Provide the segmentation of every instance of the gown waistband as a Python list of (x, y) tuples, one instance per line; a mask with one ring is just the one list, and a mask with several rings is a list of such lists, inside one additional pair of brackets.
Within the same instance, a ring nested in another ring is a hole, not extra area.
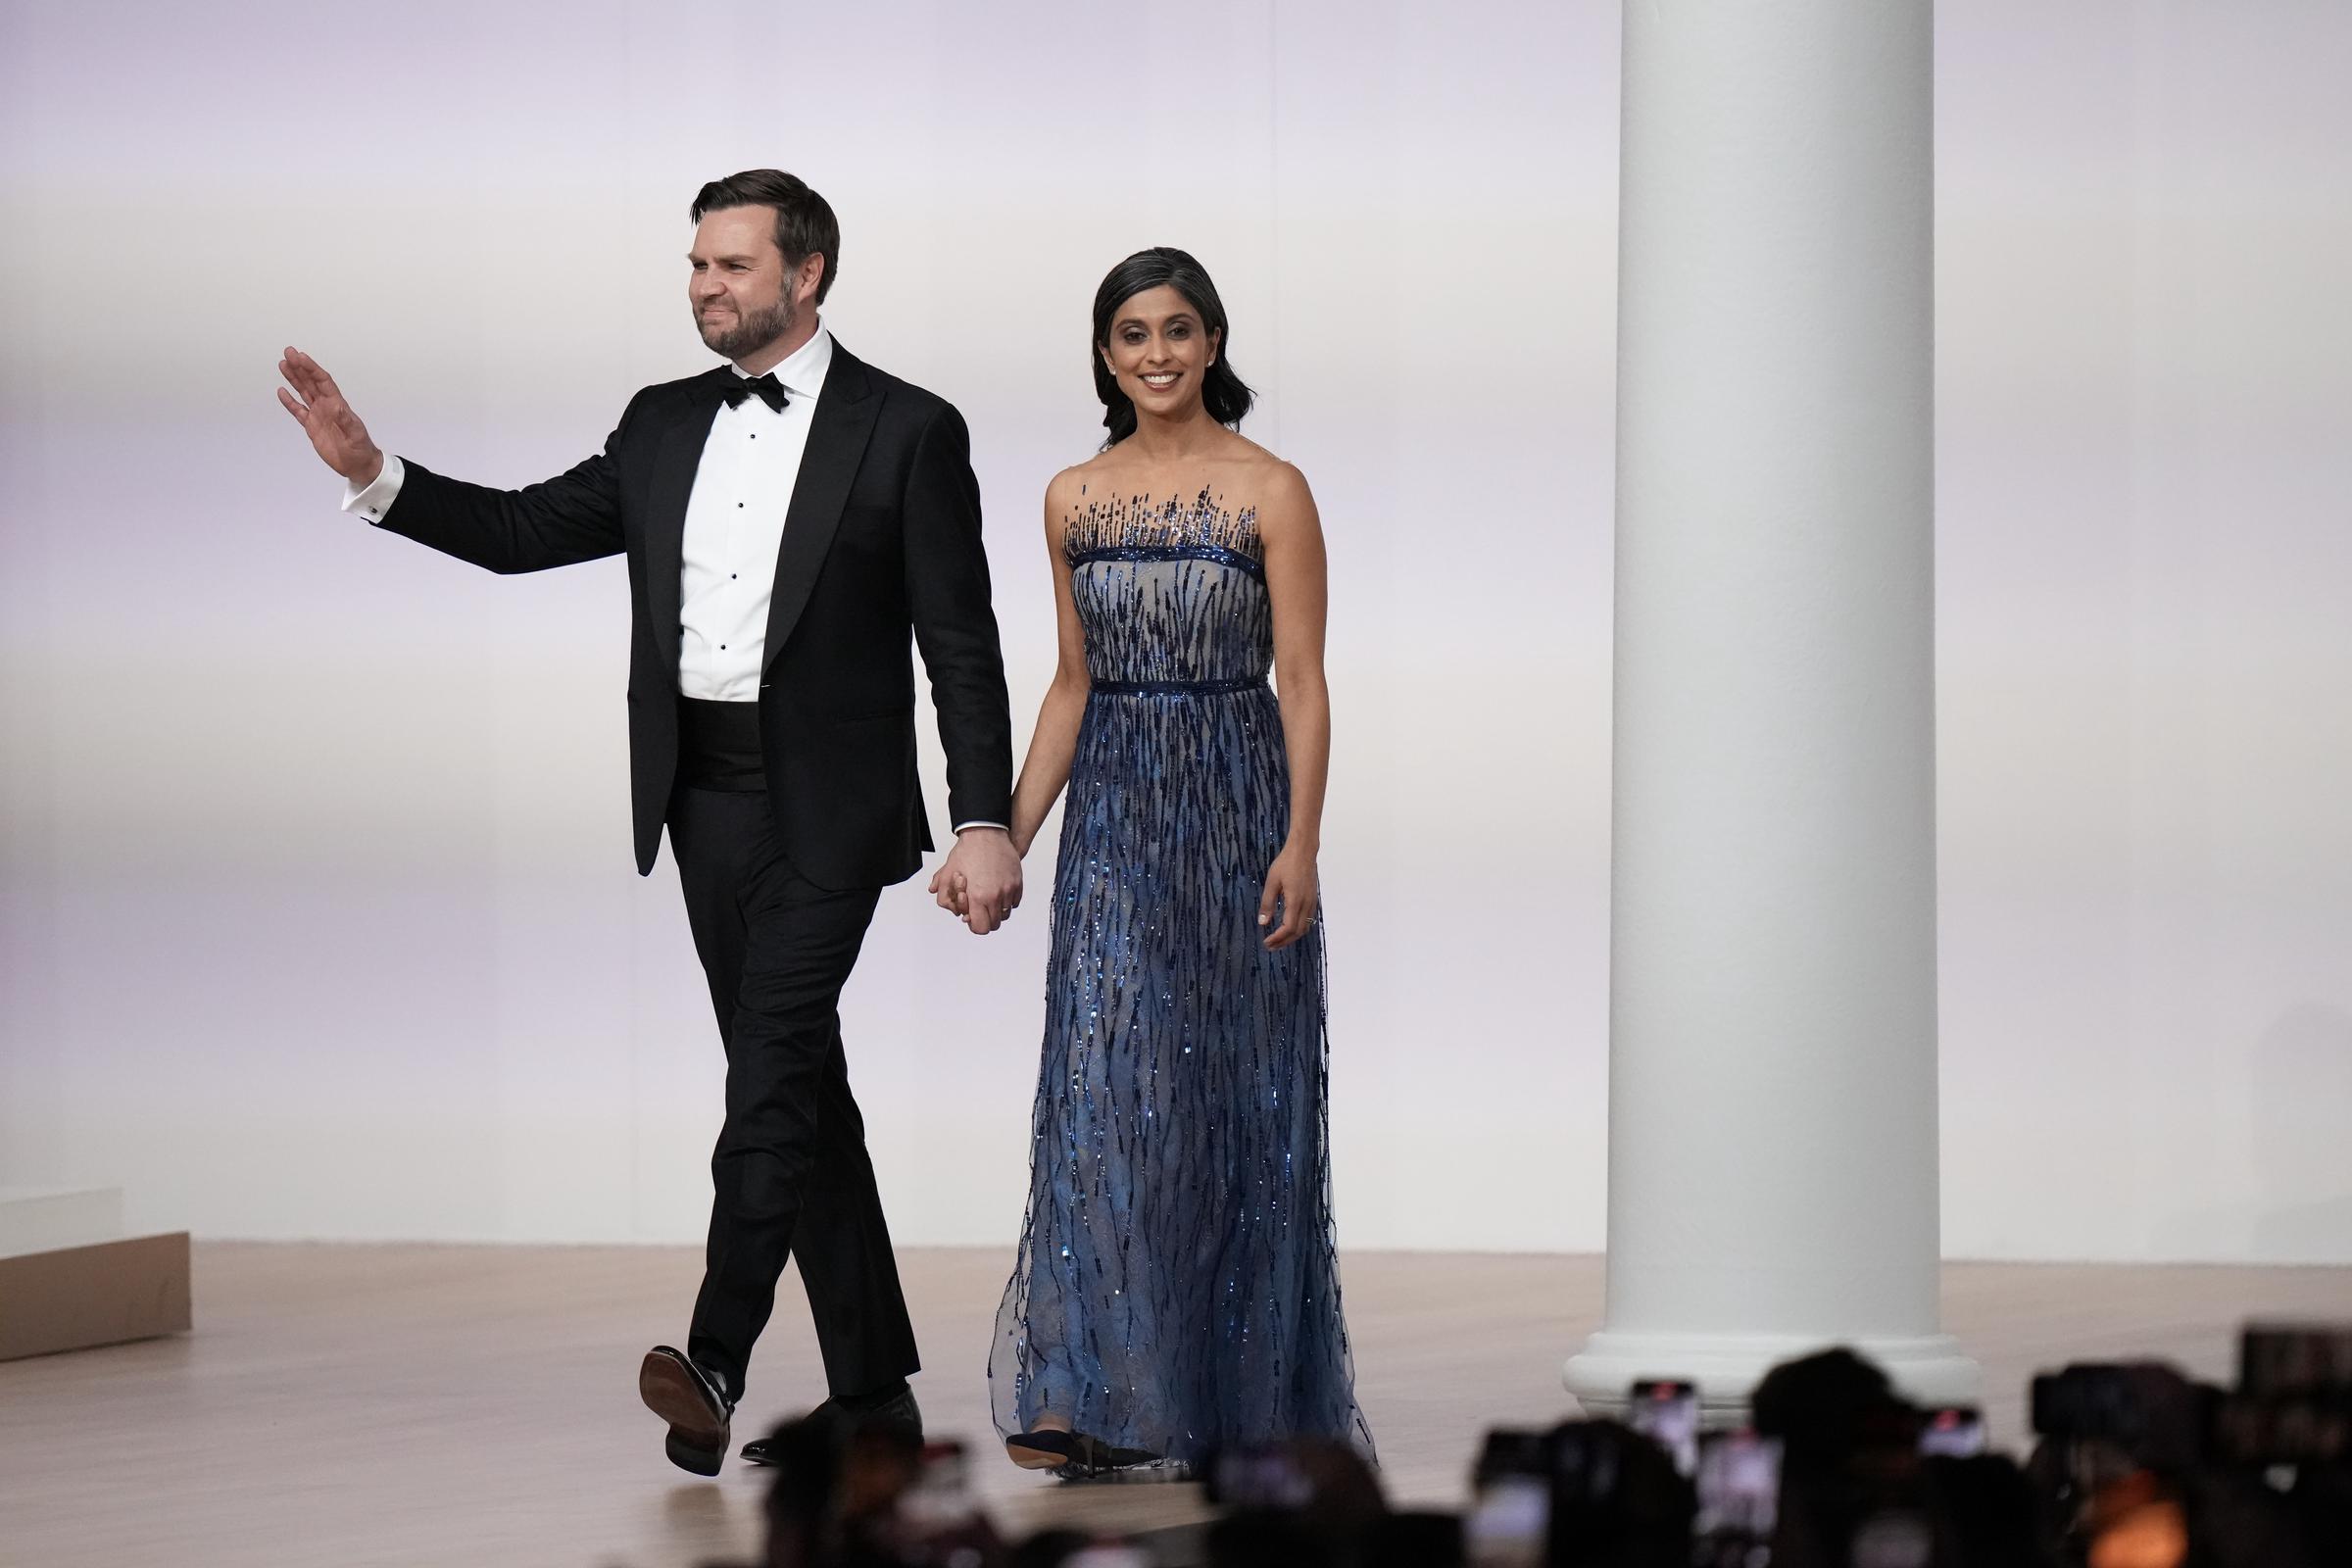
[(1266, 688), (1267, 683), (1263, 675), (1229, 679), (1201, 681), (1131, 681), (1095, 679), (1091, 686), (1092, 694), (1109, 696), (1159, 695), (1184, 696), (1207, 696), (1232, 694)]

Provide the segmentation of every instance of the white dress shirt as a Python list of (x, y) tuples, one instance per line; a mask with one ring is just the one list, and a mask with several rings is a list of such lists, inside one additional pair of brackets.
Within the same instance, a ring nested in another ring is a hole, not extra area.
[[(764, 635), (782, 534), (815, 409), (831, 362), (835, 343), (821, 323), (811, 338), (773, 369), (788, 398), (780, 413), (755, 395), (717, 409), (699, 463), (684, 517), (681, 554), (679, 692), (687, 698), (735, 702), (757, 702), (764, 659)], [(379, 475), (364, 489), (347, 488), (342, 508), (378, 523), (398, 496), (406, 471), (398, 456), (387, 455)], [(998, 823), (964, 822), (954, 827), (994, 826)]]
[(686, 697), (716, 701), (757, 702), (764, 655), (764, 633), (783, 530), (818, 397), (832, 359), (833, 339), (821, 325), (808, 341), (774, 368), (788, 400), (780, 413), (754, 395), (716, 412), (697, 468), (684, 519), (681, 557), (679, 691)]

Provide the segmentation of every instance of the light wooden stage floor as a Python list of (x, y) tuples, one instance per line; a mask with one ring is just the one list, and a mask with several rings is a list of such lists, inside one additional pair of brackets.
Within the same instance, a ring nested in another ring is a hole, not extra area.
[[(761, 1475), (732, 1462), (715, 1484), (690, 1478), (662, 1459), (660, 1424), (636, 1403), (635, 1367), (646, 1345), (678, 1340), (699, 1273), (697, 1249), (203, 1244), (196, 1250), (194, 1335), (0, 1365), (0, 1563), (15, 1565), (457, 1565), (662, 1568), (755, 1556)], [(1432, 1506), (1456, 1502), (1479, 1434), (1491, 1423), (1544, 1423), (1567, 1412), (1558, 1368), (1601, 1315), (1601, 1260), (1591, 1256), (1348, 1253), (1343, 1271), (1360, 1388), (1394, 1498)], [(2236, 1322), (2251, 1313), (2352, 1316), (2352, 1270), (1956, 1264), (1945, 1271), (1946, 1325), (1984, 1364), (1996, 1444), (2020, 1445), (2022, 1393), (2033, 1370), (2068, 1359), (2160, 1354), (2212, 1378), (2229, 1373)], [(997, 1250), (908, 1250), (901, 1263), (929, 1368), (916, 1385), (933, 1435), (968, 1437), (992, 1510), (1011, 1530), (1063, 1520), (1139, 1531), (1199, 1517), (1198, 1489), (1176, 1485), (1071, 1486), (1016, 1471), (994, 1456), (982, 1373), (1007, 1257)], [(739, 1441), (822, 1396), (804, 1305), (789, 1276), (736, 1429)]]

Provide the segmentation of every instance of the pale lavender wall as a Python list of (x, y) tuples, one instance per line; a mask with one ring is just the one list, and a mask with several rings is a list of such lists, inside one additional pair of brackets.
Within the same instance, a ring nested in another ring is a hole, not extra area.
[[(1089, 5), (838, 6), (797, 35), (781, 7), (487, 3), (378, 9), (15, 4), (0, 14), (5, 365), (0, 367), (1, 1180), (122, 1183), (136, 1222), (222, 1235), (687, 1240), (698, 1233), (720, 1066), (670, 873), (629, 874), (620, 707), (625, 588), (617, 564), (501, 581), (355, 525), (269, 390), (277, 346), (299, 342), (334, 368), (384, 443), (460, 475), (524, 483), (591, 451), (636, 385), (703, 368), (680, 299), (684, 200), (711, 173), (775, 162), (826, 191), (848, 231), (831, 323), (860, 353), (956, 400), (972, 421), (1022, 733), (1053, 654), (1037, 496), (1097, 432), (1081, 338), (1093, 283), (1126, 250), (1172, 241), (1203, 257), (1235, 315), (1234, 361), (1267, 395), (1249, 428), (1309, 473), (1332, 534), (1337, 747), (1324, 866), (1332, 933), (1335, 1129), (1343, 1240), (1356, 1246), (1595, 1249), (1602, 1239), (1616, 13), (1612, 7), (1205, 4), (1152, 15)], [(2350, 21), (2285, 0), (2232, 10), (2110, 3), (1945, 7), (1938, 82), (1946, 1249), (1974, 1255), (2352, 1258), (2352, 766), (2349, 318)], [(930, 911), (914, 884), (888, 897), (846, 1010), (855, 1069), (901, 1240), (1009, 1242), (1017, 1221), (1043, 972), (1044, 904), (984, 944)]]

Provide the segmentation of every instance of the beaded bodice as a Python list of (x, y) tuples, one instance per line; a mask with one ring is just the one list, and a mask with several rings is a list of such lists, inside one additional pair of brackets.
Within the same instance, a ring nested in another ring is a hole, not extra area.
[(1230, 510), (1206, 487), (1191, 500), (1086, 496), (1067, 521), (1064, 541), (1091, 676), (1101, 683), (1215, 683), (1263, 680), (1272, 660), (1271, 616), (1255, 508)]

